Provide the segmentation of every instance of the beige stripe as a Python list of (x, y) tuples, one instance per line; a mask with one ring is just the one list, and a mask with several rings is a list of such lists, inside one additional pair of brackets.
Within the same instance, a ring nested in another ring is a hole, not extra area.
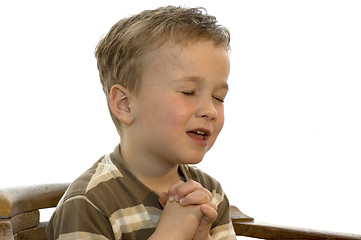
[(127, 233), (135, 231), (142, 229), (152, 228), (156, 226), (156, 224), (159, 220), (160, 210), (158, 210), (159, 214), (157, 212), (156, 208), (146, 207), (143, 204), (124, 209), (121, 209), (113, 213), (110, 219), (114, 233), (116, 238), (120, 238), (123, 233)]
[(86, 191), (87, 192), (91, 189), (97, 186), (99, 183), (107, 181), (113, 178), (122, 177), (122, 175), (115, 165), (112, 162), (110, 158), (110, 153), (103, 158), (103, 159), (98, 165), (96, 169), (96, 172), (92, 175), (91, 179), (88, 184)]
[(82, 195), (79, 195), (72, 197), (66, 200), (64, 203), (72, 201), (72, 200), (81, 199), (87, 202), (100, 212), (105, 215), (95, 204), (94, 206), (94, 202), (93, 204), (89, 199)]
[(225, 225), (218, 226), (212, 229), (211, 228), (210, 234), (214, 240), (236, 240), (235, 234), (232, 223), (230, 222), (227, 224), (223, 224)]
[(220, 194), (215, 191), (217, 190), (213, 190), (212, 192), (212, 196), (213, 196), (211, 201), (217, 206), (223, 201), (224, 197), (224, 193), (223, 190), (221, 194)]
[(155, 227), (158, 225), (159, 220), (161, 213), (162, 215), (162, 210), (159, 209), (154, 207), (147, 207), (149, 206), (145, 207)]
[(110, 240), (104, 236), (92, 233), (86, 232), (82, 232), (78, 231), (80, 232), (75, 232), (63, 234), (61, 234), (57, 240), (75, 240), (73, 239), (82, 240)]

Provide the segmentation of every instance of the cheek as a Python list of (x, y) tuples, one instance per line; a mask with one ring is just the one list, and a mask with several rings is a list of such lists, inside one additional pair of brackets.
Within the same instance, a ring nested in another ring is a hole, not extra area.
[(142, 117), (151, 121), (152, 127), (157, 128), (164, 128), (165, 131), (170, 131), (169, 128), (175, 128), (180, 126), (188, 119), (190, 114), (190, 107), (178, 98), (171, 95), (170, 96), (164, 97), (155, 101), (149, 101), (143, 109), (143, 113), (141, 113)]
[(160, 104), (157, 112), (155, 117), (152, 121), (153, 129), (152, 131), (158, 140), (158, 142), (166, 143), (172, 145), (177, 144), (181, 138), (182, 134), (185, 134), (188, 120), (189, 120), (190, 112), (188, 108), (183, 104), (176, 99), (170, 98), (165, 100)]
[(191, 115), (191, 110), (188, 105), (176, 98), (172, 97), (164, 101), (163, 108), (163, 110), (161, 114), (161, 121), (168, 124), (178, 126), (182, 126), (182, 122), (183, 123), (188, 120), (190, 115)]
[(216, 126), (219, 132), (220, 132), (223, 127), (225, 118), (224, 115), (224, 107), (221, 108), (220, 107), (217, 111), (219, 112), (218, 113), (216, 124), (218, 126)]

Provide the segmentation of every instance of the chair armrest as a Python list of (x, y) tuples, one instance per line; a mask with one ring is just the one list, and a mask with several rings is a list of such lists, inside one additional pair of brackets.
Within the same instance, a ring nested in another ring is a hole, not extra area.
[(233, 224), (236, 234), (240, 236), (245, 236), (254, 238), (265, 239), (299, 239), (326, 240), (361, 240), (361, 235), (324, 231), (312, 229), (300, 228), (285, 226), (278, 225), (266, 223), (248, 222), (233, 222)]
[(231, 206), (230, 210), (230, 214), (232, 219), (233, 226), (237, 236), (244, 236), (253, 238), (266, 239), (297, 239), (328, 240), (361, 240), (361, 235), (323, 231), (313, 229), (299, 228), (287, 226), (284, 226), (266, 223), (262, 223), (254, 222), (253, 218), (249, 217), (241, 212), (235, 206)]
[(0, 218), (10, 218), (18, 214), (46, 208), (55, 207), (69, 185), (68, 183), (63, 183), (59, 184), (47, 184), (30, 186), (22, 187), (14, 187), (10, 188), (0, 189)]
[(230, 216), (232, 220), (233, 224), (235, 222), (253, 222), (254, 220), (253, 218), (248, 216), (242, 212), (235, 206), (231, 205), (230, 208)]

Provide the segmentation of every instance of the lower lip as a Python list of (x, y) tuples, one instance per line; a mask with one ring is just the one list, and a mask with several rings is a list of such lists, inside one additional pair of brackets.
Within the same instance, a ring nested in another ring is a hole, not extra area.
[(208, 140), (203, 138), (200, 138), (197, 134), (193, 133), (187, 133), (190, 138), (199, 145), (203, 147), (206, 147), (208, 144)]

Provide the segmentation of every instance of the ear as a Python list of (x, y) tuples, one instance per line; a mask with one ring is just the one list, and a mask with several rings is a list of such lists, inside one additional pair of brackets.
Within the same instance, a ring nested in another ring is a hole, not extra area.
[(113, 85), (110, 91), (110, 109), (115, 117), (122, 123), (128, 125), (132, 123), (134, 119), (129, 105), (131, 96), (130, 92), (124, 87), (122, 85), (116, 84), (114, 85)]

